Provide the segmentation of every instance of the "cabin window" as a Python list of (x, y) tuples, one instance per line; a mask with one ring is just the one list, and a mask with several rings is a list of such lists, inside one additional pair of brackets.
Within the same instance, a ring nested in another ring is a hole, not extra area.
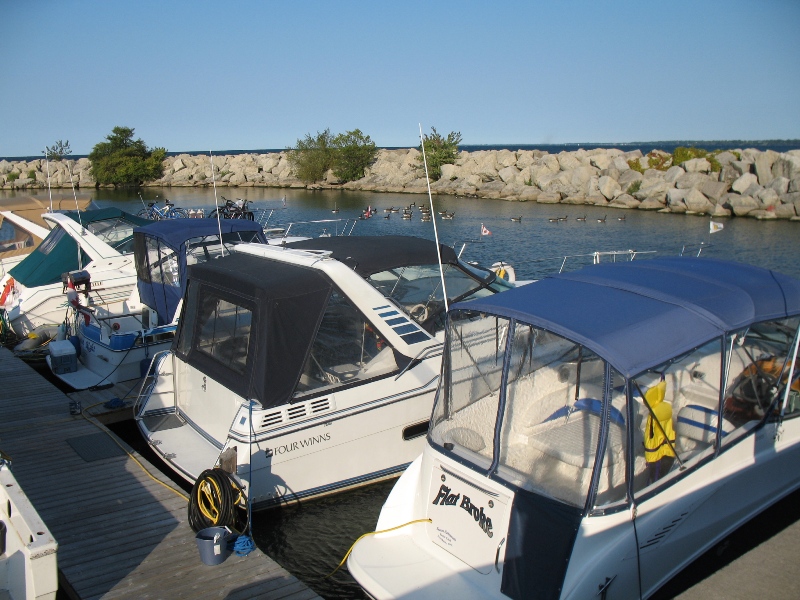
[(252, 314), (249, 309), (219, 297), (210, 288), (204, 288), (202, 297), (198, 298), (199, 312), (198, 332), (194, 344), (195, 348), (235, 372), (243, 375), (245, 371), (250, 337)]
[(750, 430), (766, 416), (773, 420), (780, 417), (781, 412), (790, 417), (800, 414), (800, 364), (796, 365), (792, 375), (792, 380), (787, 398), (786, 390), (797, 331), (799, 318), (795, 318), (759, 323), (730, 335), (727, 340), (730, 357), (730, 364), (727, 375), (725, 399), (723, 406), (723, 418), (736, 430), (722, 442), (730, 443)]
[(509, 320), (492, 316), (479, 316), (461, 311), (458, 320), (451, 321), (445, 357), (451, 363), (446, 371), (448, 379), (442, 382), (433, 413), (433, 426), (429, 434), (432, 442), (485, 469), (491, 465), (494, 453), (494, 432), (496, 423), (505, 349), (509, 326)]
[(27, 247), (33, 246), (33, 236), (20, 227), (15, 226), (11, 221), (0, 217), (0, 252), (21, 249)]
[(300, 397), (317, 392), (323, 389), (327, 392), (332, 388), (348, 385), (389, 374), (398, 370), (393, 348), (385, 339), (344, 295), (334, 289), (330, 297), (294, 395)]
[(633, 427), (633, 468), (634, 476), (633, 489), (635, 493), (646, 492), (673, 478), (680, 466), (690, 467), (714, 455), (716, 440), (720, 435), (724, 440), (733, 428), (726, 419), (719, 420), (719, 405), (723, 352), (720, 340), (715, 340), (703, 346), (647, 371), (633, 378), (629, 384), (633, 405), (634, 422)]
[[(439, 264), (397, 268), (373, 274), (366, 280), (386, 297), (390, 298), (421, 326), (431, 333), (443, 330), (445, 322), (444, 301)], [(478, 298), (493, 292), (482, 286), (481, 282), (471, 277), (453, 265), (447, 264), (443, 267), (449, 302), (470, 298)]]
[[(497, 474), (512, 483), (560, 500), (574, 506), (584, 506), (591, 483), (602, 420), (605, 371), (605, 362), (590, 350), (554, 334), (523, 324), (518, 324), (515, 331), (509, 365), (505, 412), (501, 431), (500, 466)], [(624, 484), (624, 417), (620, 409), (611, 412), (610, 438), (613, 449), (615, 485)], [(616, 464), (620, 452), (623, 464)]]
[(178, 287), (180, 287), (180, 276), (178, 258), (174, 250), (165, 244), (160, 244), (156, 238), (146, 237), (147, 262), (147, 270), (148, 276), (145, 281)]

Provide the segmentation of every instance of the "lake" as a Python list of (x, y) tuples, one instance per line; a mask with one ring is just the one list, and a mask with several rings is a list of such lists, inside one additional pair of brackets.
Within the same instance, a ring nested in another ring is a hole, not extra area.
[[(559, 267), (563, 256), (615, 250), (657, 251), (661, 254), (677, 255), (685, 245), (709, 244), (702, 256), (725, 258), (770, 268), (800, 278), (800, 222), (714, 219), (725, 227), (713, 235), (709, 233), (710, 218), (641, 211), (434, 196), (434, 211), (455, 212), (453, 220), (436, 220), (440, 240), (459, 249), (465, 241), (464, 258), (488, 265), (501, 259), (514, 265), (518, 278), (531, 279)], [(265, 552), (325, 598), (338, 599), (365, 597), (344, 568), (326, 580), (357, 537), (374, 529), (380, 509), (395, 480), (285, 508), (258, 513), (253, 518), (255, 542)], [(399, 213), (384, 213), (384, 208), (426, 203), (427, 196), (340, 191), (315, 191), (267, 188), (217, 188), (217, 198), (246, 198), (271, 227), (323, 219), (329, 222), (292, 226), (291, 232), (300, 235), (340, 234), (346, 224), (358, 235), (412, 235), (434, 239), (433, 223), (421, 221), (418, 210), (412, 220), (402, 220)], [(657, 597), (665, 599), (715, 570), (763, 538), (764, 532), (776, 531), (800, 518), (800, 496), (797, 492), (733, 535), (722, 558), (715, 549), (673, 580)], [(202, 208), (208, 213), (216, 207), (213, 188), (147, 188), (141, 192), (144, 201), (162, 201), (166, 197), (182, 208)], [(99, 206), (114, 206), (136, 214), (144, 205), (135, 191), (80, 190), (81, 197), (91, 196)], [(371, 219), (354, 221), (369, 206), (380, 211)], [(0, 191), (1, 197), (26, 197), (32, 194)], [(46, 203), (47, 191), (37, 191), (33, 196)], [(69, 191), (59, 190), (53, 197), (72, 197)], [(493, 235), (480, 236), (482, 225)], [(753, 536), (753, 528), (763, 537)]]

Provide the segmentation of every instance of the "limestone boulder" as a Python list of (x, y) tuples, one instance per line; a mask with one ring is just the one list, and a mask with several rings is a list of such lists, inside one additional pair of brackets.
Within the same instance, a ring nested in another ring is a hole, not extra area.
[(666, 182), (660, 179), (645, 179), (642, 184), (639, 190), (631, 194), (636, 198), (643, 201), (652, 197), (659, 197), (663, 201), (665, 200), (667, 190), (671, 187)]
[(582, 205), (586, 204), (586, 196), (581, 194), (574, 195), (568, 196), (562, 199), (560, 203), (563, 204), (578, 205)]
[(725, 165), (721, 167), (718, 179), (727, 183), (731, 183), (737, 179), (741, 174), (735, 169), (730, 165)]
[(739, 175), (743, 175), (752, 172), (752, 162), (737, 160), (730, 163), (731, 165)]
[(516, 154), (517, 156), (516, 167), (521, 170), (532, 165), (535, 161), (535, 157), (533, 151), (529, 150), (518, 150)]
[(723, 151), (715, 156), (716, 160), (722, 166), (726, 166), (730, 165), (733, 161), (737, 160), (736, 156), (732, 153), (728, 151)]
[(775, 190), (779, 195), (784, 194), (789, 191), (790, 180), (784, 177), (779, 176), (774, 178), (766, 187)]
[(633, 209), (634, 208), (638, 208), (641, 203), (641, 201), (626, 193), (622, 193), (614, 198), (613, 201), (609, 202), (609, 207), (616, 207)]
[(703, 173), (695, 172), (693, 173), (687, 173), (678, 177), (675, 182), (675, 187), (683, 189), (698, 187), (703, 184), (713, 180), (707, 175)]
[(685, 174), (687, 171), (680, 166), (672, 166), (665, 172), (664, 176), (664, 180), (669, 183), (675, 184), (679, 177)]
[(457, 178), (460, 176), (460, 167), (452, 164), (443, 164), (441, 167), (441, 180), (449, 180)]
[(721, 181), (708, 181), (700, 184), (697, 188), (701, 192), (714, 203), (718, 203), (720, 199), (729, 189), (729, 184)]
[(694, 172), (709, 173), (711, 169), (711, 165), (709, 161), (705, 158), (695, 158), (683, 162), (681, 166), (683, 167), (686, 172)]
[(751, 212), (760, 208), (760, 204), (757, 200), (749, 196), (734, 194), (728, 194), (724, 195), (725, 205), (729, 206), (734, 215), (739, 216), (746, 216)]
[(795, 205), (793, 204), (779, 204), (774, 207), (775, 216), (779, 219), (791, 219), (798, 216)]
[(800, 156), (792, 153), (783, 153), (775, 161), (772, 166), (772, 171), (773, 177), (785, 177), (788, 179), (800, 178)]
[(609, 201), (601, 195), (589, 195), (586, 200), (586, 204), (592, 205), (600, 207), (604, 207), (609, 205)]
[(544, 192), (539, 194), (536, 201), (541, 204), (558, 204), (561, 199), (561, 194), (557, 192)]
[(699, 214), (703, 214), (710, 213), (713, 208), (713, 205), (705, 195), (695, 188), (689, 190), (684, 198), (684, 204), (686, 205), (688, 213)]
[(526, 185), (520, 193), (519, 198), (520, 201), (536, 201), (541, 193), (539, 189), (533, 186)]
[(759, 201), (764, 208), (770, 208), (775, 206), (781, 203), (778, 193), (774, 190), (770, 188), (763, 188), (755, 196)]
[(655, 197), (657, 196), (645, 198), (641, 203), (638, 208), (641, 210), (660, 210), (665, 208), (665, 201), (666, 193), (663, 198)]
[(557, 159), (561, 170), (568, 171), (576, 168), (581, 166), (581, 161), (572, 153), (564, 152), (558, 153)]
[(758, 178), (758, 181), (761, 186), (767, 186), (773, 179), (772, 167), (775, 161), (781, 156), (776, 152), (769, 150), (765, 152), (762, 152), (755, 156), (754, 165), (754, 171)]
[(621, 173), (618, 179), (618, 182), (622, 190), (627, 190), (632, 183), (643, 180), (643, 175), (637, 171), (629, 169)]
[(516, 183), (520, 174), (520, 170), (514, 166), (508, 165), (501, 169), (497, 174), (504, 183)]
[(667, 205), (671, 207), (679, 204), (685, 207), (684, 200), (690, 189), (680, 188), (672, 188), (667, 191)]
[(517, 160), (516, 153), (506, 149), (496, 151), (496, 157), (495, 159), (498, 166), (498, 171), (503, 168), (516, 166)]
[(731, 210), (722, 206), (721, 204), (716, 204), (712, 210), (709, 216), (716, 217), (727, 217), (731, 216)]
[(751, 186), (754, 184), (758, 185), (758, 179), (756, 175), (748, 172), (742, 175), (731, 184), (731, 189), (735, 192), (742, 194)]
[(568, 172), (570, 176), (569, 180), (572, 187), (585, 193), (589, 192), (589, 183), (592, 178), (596, 176), (596, 169), (590, 166), (580, 166)]
[(608, 176), (602, 176), (598, 182), (598, 190), (606, 199), (610, 200), (617, 196), (622, 191), (619, 182)]
[(609, 168), (612, 163), (612, 159), (609, 155), (605, 154), (598, 154), (590, 157), (590, 164), (594, 167), (600, 170), (604, 170)]

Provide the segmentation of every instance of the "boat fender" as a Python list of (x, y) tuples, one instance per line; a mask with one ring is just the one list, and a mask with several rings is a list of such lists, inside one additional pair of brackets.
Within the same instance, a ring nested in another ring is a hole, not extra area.
[(0, 306), (5, 306), (6, 303), (14, 288), (14, 281), (13, 277), (9, 277), (3, 289), (2, 294), (0, 294)]
[(516, 277), (514, 268), (510, 265), (504, 262), (500, 261), (501, 262), (495, 262), (490, 268), (498, 277), (508, 281), (509, 283), (513, 283), (516, 281)]

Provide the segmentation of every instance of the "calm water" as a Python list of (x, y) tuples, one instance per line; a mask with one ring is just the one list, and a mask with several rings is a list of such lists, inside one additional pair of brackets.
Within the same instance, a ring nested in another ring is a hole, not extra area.
[[(486, 265), (502, 259), (513, 264), (519, 278), (533, 278), (560, 266), (560, 256), (615, 250), (657, 250), (660, 254), (677, 255), (683, 246), (711, 243), (702, 256), (725, 258), (767, 267), (800, 278), (800, 222), (760, 222), (746, 219), (716, 219), (724, 224), (723, 231), (709, 235), (709, 218), (636, 211), (434, 196), (434, 210), (455, 212), (454, 220), (436, 221), (441, 242), (458, 247), (467, 240), (464, 257)], [(256, 545), (324, 597), (334, 599), (365, 597), (344, 568), (326, 580), (357, 536), (374, 529), (380, 509), (394, 482), (390, 481), (287, 508), (257, 513), (253, 520)], [(354, 219), (369, 205), (381, 211), (370, 220), (356, 222), (354, 234), (367, 235), (407, 234), (433, 239), (433, 224), (420, 221), (418, 211), (411, 221), (402, 220), (397, 212), (385, 220), (383, 209), (391, 206), (402, 207), (427, 200), (425, 196), (358, 192), (289, 190), (261, 188), (218, 188), (219, 197), (251, 199), (254, 208), (273, 212), (268, 225), (282, 227), (294, 222), (327, 219)], [(717, 548), (695, 563), (658, 594), (665, 598), (710, 574), (769, 535), (800, 518), (800, 493), (796, 493), (729, 538), (723, 557)], [(144, 201), (168, 198), (180, 207), (214, 209), (214, 189), (174, 188), (143, 190)], [(129, 191), (93, 190), (80, 195), (91, 194), (99, 206), (115, 206), (134, 213), (143, 207), (138, 195)], [(334, 235), (343, 229), (343, 221), (293, 226), (293, 234), (316, 236), (325, 231)], [(479, 236), (482, 223), (492, 232), (492, 236)], [(47, 192), (34, 194), (46, 203)], [(567, 221), (549, 222), (549, 218), (566, 217)], [(521, 222), (511, 222), (511, 217), (521, 217)], [(10, 197), (13, 193), (3, 192), (1, 197)], [(58, 196), (71, 196), (71, 191)]]

